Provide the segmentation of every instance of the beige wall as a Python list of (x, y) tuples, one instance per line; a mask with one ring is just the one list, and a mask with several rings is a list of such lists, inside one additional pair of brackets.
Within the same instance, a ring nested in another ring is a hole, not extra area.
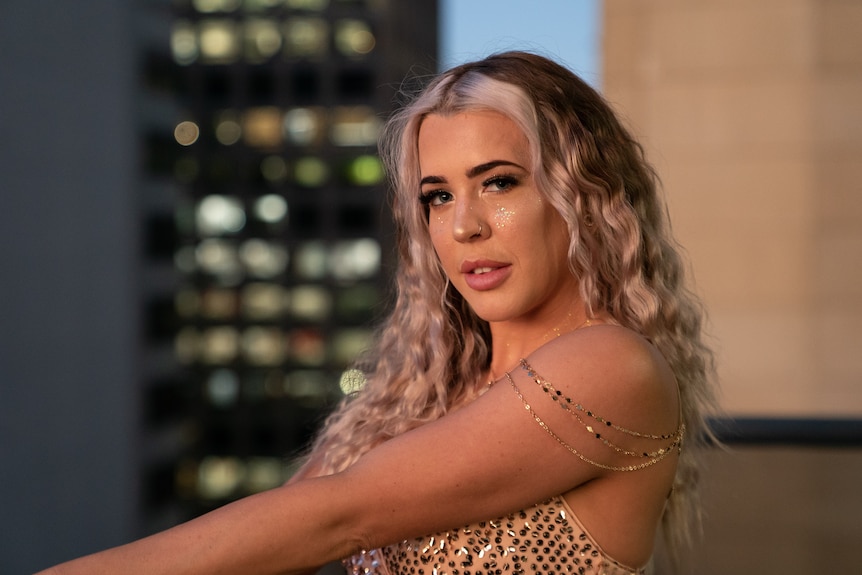
[(603, 91), (642, 140), (664, 183), (676, 235), (690, 254), (697, 288), (708, 305), (720, 363), (723, 405), (733, 415), (862, 415), (862, 94), (862, 0), (604, 0)]

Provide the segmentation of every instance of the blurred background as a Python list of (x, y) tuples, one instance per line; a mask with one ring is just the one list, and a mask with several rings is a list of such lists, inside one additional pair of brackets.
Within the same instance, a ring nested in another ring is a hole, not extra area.
[(853, 549), (862, 539), (862, 299), (862, 6), (860, 0), (654, 0), (494, 1), (484, 0), (97, 0), (5, 2), (0, 21), (0, 445), (0, 574), (23, 573), (162, 529), (246, 494), (277, 486), (289, 476), (296, 456), (333, 404), (359, 381), (347, 368), (389, 303), (394, 243), (375, 137), (404, 80), (504, 49), (530, 49), (562, 60), (605, 94), (638, 136), (662, 178), (676, 234), (690, 256), (695, 284), (709, 309), (723, 392), (716, 426), (729, 449), (710, 451), (705, 483), (704, 537), (683, 562), (689, 573), (850, 573), (859, 567)]

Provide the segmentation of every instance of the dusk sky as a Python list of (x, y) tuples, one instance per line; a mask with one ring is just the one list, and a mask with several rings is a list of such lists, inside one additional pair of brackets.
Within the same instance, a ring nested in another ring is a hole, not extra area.
[(441, 20), (441, 70), (457, 64), (482, 57), (491, 53), (511, 49), (524, 49), (550, 56), (566, 65), (596, 87), (600, 86), (600, 0), (440, 0)]

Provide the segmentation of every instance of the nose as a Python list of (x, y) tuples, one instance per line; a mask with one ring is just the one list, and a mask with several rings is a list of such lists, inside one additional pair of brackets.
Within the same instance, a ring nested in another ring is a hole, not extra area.
[(453, 235), (456, 241), (463, 242), (472, 241), (479, 238), (486, 237), (490, 229), (482, 217), (481, 207), (470, 201), (464, 201), (456, 203), (455, 216), (453, 223)]

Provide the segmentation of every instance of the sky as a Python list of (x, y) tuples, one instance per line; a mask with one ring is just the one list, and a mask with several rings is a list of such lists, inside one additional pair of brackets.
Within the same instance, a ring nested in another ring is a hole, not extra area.
[(570, 68), (595, 87), (600, 86), (600, 0), (440, 0), (440, 44), (443, 69), (496, 52), (511, 49), (525, 49), (551, 57)]

